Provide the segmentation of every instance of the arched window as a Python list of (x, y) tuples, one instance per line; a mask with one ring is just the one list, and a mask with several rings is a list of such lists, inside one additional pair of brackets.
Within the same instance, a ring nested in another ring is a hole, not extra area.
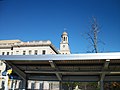
[(64, 42), (65, 40), (65, 36), (63, 40)]
[(46, 54), (46, 50), (44, 50), (43, 49), (42, 54)]
[(33, 54), (32, 53), (32, 50), (29, 50), (29, 55)]
[(27, 54), (26, 53), (26, 51), (23, 51), (23, 55)]
[(67, 38), (66, 36), (66, 40), (67, 42)]
[(34, 52), (34, 55), (37, 55), (38, 53), (38, 51), (36, 49)]

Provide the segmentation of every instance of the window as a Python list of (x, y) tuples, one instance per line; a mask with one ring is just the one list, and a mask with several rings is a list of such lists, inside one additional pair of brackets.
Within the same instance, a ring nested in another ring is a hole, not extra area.
[(20, 54), (19, 53), (19, 51), (16, 51), (16, 55)]
[(13, 55), (13, 52), (11, 52), (11, 55)]
[(34, 55), (37, 55), (38, 51), (36, 50), (35, 49)]
[(13, 47), (11, 47), (11, 50), (13, 50)]
[(46, 54), (46, 51), (44, 50), (43, 49), (42, 54)]
[(26, 51), (23, 51), (23, 55), (27, 54), (26, 53)]
[(33, 54), (32, 53), (31, 49), (30, 51), (29, 49), (29, 55)]
[(7, 52), (7, 55), (9, 55), (9, 52)]
[(2, 52), (2, 55), (5, 55), (5, 52)]
[(65, 45), (63, 45), (63, 48), (65, 48)]
[(67, 38), (66, 36), (66, 40), (67, 42)]
[(63, 40), (64, 42), (65, 40), (65, 36)]

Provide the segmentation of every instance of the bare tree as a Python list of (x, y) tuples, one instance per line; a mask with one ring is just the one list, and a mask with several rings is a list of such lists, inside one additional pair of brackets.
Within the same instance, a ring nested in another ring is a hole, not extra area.
[(91, 22), (90, 25), (91, 23), (90, 28), (90, 32), (86, 33), (87, 35), (87, 39), (92, 47), (92, 50), (89, 52), (93, 52), (98, 53), (98, 34), (100, 30), (100, 26), (99, 26), (95, 17), (93, 17)]

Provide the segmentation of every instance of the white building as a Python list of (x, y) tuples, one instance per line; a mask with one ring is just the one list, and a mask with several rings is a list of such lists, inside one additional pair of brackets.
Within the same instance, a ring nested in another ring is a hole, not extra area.
[[(70, 54), (70, 51), (68, 39), (68, 34), (65, 32), (63, 32), (62, 36), (61, 34), (60, 50), (57, 50), (53, 44), (52, 45), (51, 41), (47, 40), (48, 41), (32, 41), (24, 42), (20, 40), (0, 40), (0, 55), (37, 55), (52, 54)], [(42, 83), (43, 87), (43, 89), (48, 90), (48, 89), (53, 90), (58, 90), (57, 88), (55, 89), (56, 88), (52, 86), (48, 86), (52, 84), (52, 85), (56, 84), (56, 82), (54, 83), (48, 82), (50, 83), (46, 82), (39, 82), (40, 83)], [(5, 66), (3, 62), (0, 62), (0, 67), (3, 67), (1, 68), (0, 69), (0, 76), (2, 75), (2, 71), (4, 67), (5, 69)], [(33, 88), (32, 85), (33, 82), (34, 82), (35, 85), (35, 83), (36, 81), (30, 81), (29, 82), (28, 88), (30, 88), (28, 89)], [(38, 89), (40, 88), (36, 85), (33, 86), (35, 87), (34, 88)], [(57, 83), (58, 87), (59, 89), (59, 86)], [(36, 84), (38, 84), (38, 82), (37, 82)], [(1, 89), (1, 84), (0, 87)]]
[(19, 40), (0, 40), (0, 55), (34, 55), (49, 54), (70, 54), (70, 52), (68, 40), (68, 36), (66, 32), (63, 32), (62, 36), (61, 34), (60, 50), (57, 50), (53, 44), (52, 45), (51, 41), (47, 40), (48, 41), (33, 41), (29, 42), (28, 40), (28, 42), (24, 42)]
[(3, 40), (1, 41), (0, 42), (0, 55), (33, 55), (48, 54), (59, 54), (58, 50), (54, 47), (50, 41), (37, 41), (27, 42), (23, 42), (19, 40)]

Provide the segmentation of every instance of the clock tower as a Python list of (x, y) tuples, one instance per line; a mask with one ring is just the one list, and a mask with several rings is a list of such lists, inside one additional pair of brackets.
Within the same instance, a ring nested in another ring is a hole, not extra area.
[(65, 32), (63, 32), (63, 34), (61, 36), (60, 48), (59, 52), (62, 54), (70, 54), (70, 50), (68, 40), (68, 34)]

